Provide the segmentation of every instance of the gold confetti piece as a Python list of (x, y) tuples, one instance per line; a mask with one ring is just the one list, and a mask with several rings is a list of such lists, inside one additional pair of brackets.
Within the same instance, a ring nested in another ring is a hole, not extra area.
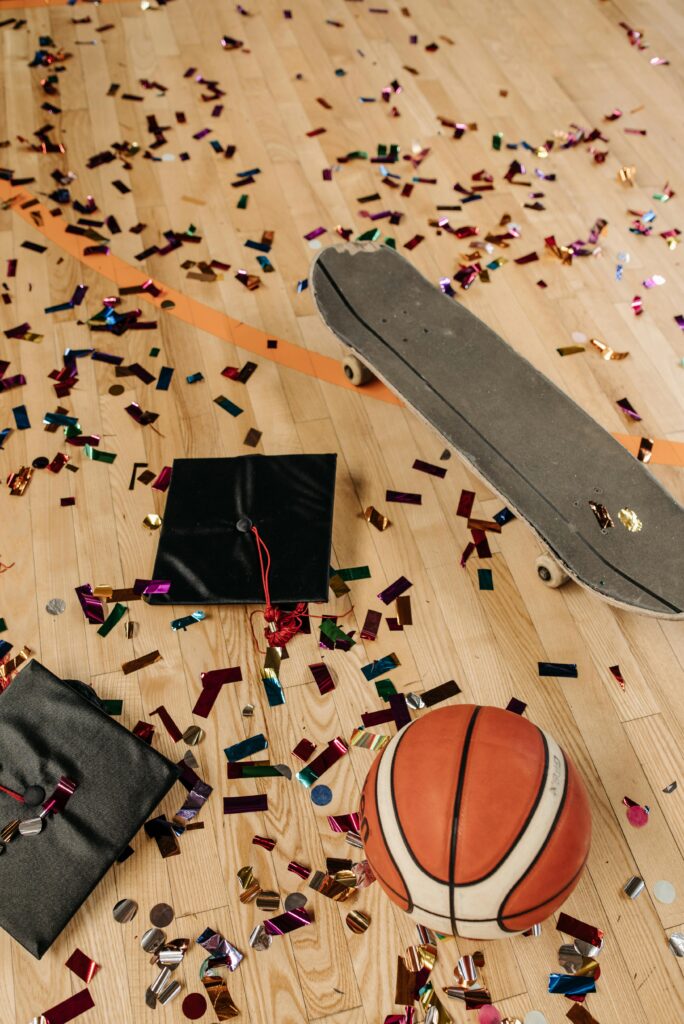
[(0, 844), (9, 844), (18, 832), (20, 823), (17, 819), (13, 819), (4, 826), (0, 832)]
[(372, 506), (365, 509), (364, 518), (379, 531), (383, 531), (391, 525), (390, 520), (384, 515), (377, 510)]
[(112, 598), (113, 588), (110, 586), (101, 585), (94, 587), (93, 591), (93, 595), (98, 598), (108, 600)]
[(241, 903), (246, 904), (254, 901), (262, 892), (261, 888), (258, 882), (254, 882), (252, 885), (242, 891), (239, 897)]
[(623, 184), (633, 186), (636, 184), (636, 168), (633, 166), (622, 166), (617, 173), (617, 180)]
[(589, 342), (601, 355), (606, 360), (620, 360), (628, 357), (630, 352), (617, 352), (598, 339), (592, 337)]
[(356, 887), (356, 875), (354, 871), (350, 869), (342, 869), (332, 876), (335, 882), (347, 889)]
[(127, 662), (123, 663), (121, 667), (124, 674), (128, 675), (152, 664), (161, 659), (161, 654), (157, 649), (145, 655)]
[(142, 522), (143, 526), (149, 530), (154, 531), (160, 528), (162, 524), (162, 519), (157, 513), (149, 513), (144, 518)]
[(586, 346), (578, 344), (572, 344), (574, 345), (564, 346), (556, 349), (560, 356), (569, 356), (569, 355), (581, 353), (586, 351)]
[(605, 533), (610, 528), (614, 528), (614, 523), (610, 514), (606, 507), (603, 504), (590, 501), (589, 504), (596, 518), (601, 529), (601, 533)]
[(376, 751), (384, 749), (390, 741), (391, 737), (387, 735), (377, 734), (359, 727), (354, 730), (350, 739), (350, 745)]
[(354, 891), (354, 889), (343, 886), (331, 876), (321, 871), (316, 871), (309, 882), (309, 887), (323, 895), (337, 902), (342, 902), (347, 900)]
[(218, 1021), (223, 1021), (238, 1016), (240, 1012), (232, 1000), (224, 980), (220, 977), (209, 974), (205, 974), (205, 976), (201, 979)]
[[(32, 650), (25, 645), (14, 657), (9, 659), (0, 666), (0, 680), (6, 679), (9, 680), (18, 669), (32, 654)], [(0, 685), (0, 691), (4, 688)]]
[(423, 969), (432, 970), (435, 964), (437, 955), (437, 949), (435, 945), (427, 943), (423, 943), (419, 945), (408, 946), (404, 958), (404, 962), (408, 970), (415, 973)]
[(280, 905), (280, 898), (278, 894), (272, 891), (263, 891), (256, 897), (256, 904), (258, 908), (269, 912), (278, 910)]
[(643, 524), (635, 511), (628, 508), (621, 508), (618, 513), (618, 517), (623, 526), (630, 532), (637, 532), (641, 531)]
[(246, 889), (253, 885), (256, 881), (252, 867), (248, 865), (238, 869), (237, 875), (242, 889)]
[(426, 1015), (425, 1020), (426, 1024), (450, 1024), (452, 1019), (438, 999), (432, 985), (429, 981), (421, 990), (419, 997), (419, 1001)]
[(351, 592), (350, 589), (341, 577), (337, 574), (330, 575), (329, 584), (330, 588), (336, 597), (340, 598)]
[(370, 916), (360, 911), (356, 910), (348, 913), (346, 917), (346, 924), (349, 929), (356, 934), (360, 934), (366, 931), (370, 924)]
[(403, 626), (412, 625), (412, 619), (411, 600), (409, 595), (403, 595), (396, 598), (397, 621)]

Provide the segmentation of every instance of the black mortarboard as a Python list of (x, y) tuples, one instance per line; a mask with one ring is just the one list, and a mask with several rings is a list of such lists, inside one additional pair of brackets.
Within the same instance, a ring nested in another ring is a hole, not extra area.
[(35, 821), (56, 790), (56, 813), (48, 813), (38, 835), (15, 833), (0, 851), (0, 926), (39, 959), (46, 951), (177, 779), (179, 769), (107, 715), (93, 691), (82, 683), (60, 680), (35, 660), (29, 663), (0, 695), (0, 786), (26, 798), (27, 803), (21, 803), (0, 788), (0, 832), (7, 840), (9, 823)]
[(328, 590), (336, 461), (335, 454), (272, 456), (251, 455), (232, 458), (175, 459), (153, 575), (154, 579), (171, 581), (169, 593), (150, 596), (150, 603), (186, 604), (263, 603), (264, 593), (256, 540), (249, 526), (256, 526), (271, 555), (270, 596), (273, 604), (327, 600)]

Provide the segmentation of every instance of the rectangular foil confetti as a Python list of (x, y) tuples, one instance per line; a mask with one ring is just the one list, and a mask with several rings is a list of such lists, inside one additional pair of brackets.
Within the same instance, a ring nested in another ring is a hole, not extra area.
[(391, 671), (401, 664), (396, 654), (392, 653), (380, 659), (378, 659), (365, 666), (361, 666), (361, 671), (367, 680), (370, 681)]
[(372, 641), (376, 641), (378, 631), (382, 618), (382, 613), (372, 610), (368, 610), (361, 630), (360, 637), (365, 640)]
[(574, 1024), (600, 1024), (586, 1008), (578, 1003), (574, 1003), (576, 1004), (567, 1012), (566, 1017)]
[(304, 908), (297, 908), (270, 919), (266, 919), (263, 923), (266, 930), (270, 935), (281, 935), (286, 934), (312, 923), (312, 919), (309, 912)]
[(468, 519), (470, 518), (475, 498), (475, 492), (467, 490), (462, 490), (460, 496), (456, 514), (458, 516)]
[(292, 754), (304, 762), (308, 761), (311, 756), (316, 749), (316, 745), (306, 738), (302, 738), (296, 746), (292, 749)]
[(544, 677), (544, 676), (565, 678), (578, 678), (577, 664), (568, 663), (538, 662), (538, 675)]
[(223, 804), (224, 814), (230, 814), (268, 811), (268, 796), (265, 794), (254, 794), (254, 795), (239, 797), (224, 797)]
[(572, 917), (561, 911), (556, 924), (556, 929), (561, 932), (572, 937), (587, 943), (592, 946), (600, 946), (603, 940), (604, 935), (603, 931), (597, 928)]
[(440, 478), (444, 478), (447, 471), (445, 467), (442, 467), (416, 459), (413, 464), (412, 468)]
[(404, 576), (400, 576), (396, 581), (387, 587), (376, 596), (385, 604), (389, 604), (411, 587), (412, 583)]
[(350, 738), (350, 745), (376, 751), (382, 750), (389, 742), (391, 738), (389, 735), (377, 734), (363, 728), (356, 728)]
[(276, 841), (269, 838), (255, 835), (252, 840), (252, 845), (257, 845), (261, 847), (270, 851), (276, 846)]
[(402, 492), (391, 490), (386, 490), (386, 501), (390, 502), (417, 505), (422, 505), (422, 495), (418, 493)]
[(359, 832), (360, 820), (358, 811), (347, 814), (327, 816), (328, 823), (332, 831), (336, 833)]
[(97, 963), (77, 948), (72, 954), (66, 962), (65, 966), (88, 985), (92, 979), (100, 968)]
[(90, 990), (86, 988), (51, 1008), (42, 1012), (42, 1016), (48, 1024), (66, 1024), (95, 1006)]
[(309, 668), (319, 689), (320, 694), (323, 695), (335, 689), (335, 684), (328, 668), (324, 663), (309, 664)]
[(462, 691), (453, 679), (448, 681), (424, 692), (420, 695), (426, 707), (431, 707), (451, 697), (458, 695)]
[(235, 762), (268, 748), (268, 741), (263, 733), (255, 734), (255, 735), (226, 748), (224, 752), (229, 762)]
[(129, 661), (122, 664), (121, 669), (127, 675), (140, 670), (152, 664), (161, 659), (161, 654), (157, 649), (147, 654), (138, 658)]
[(296, 777), (307, 789), (348, 752), (348, 744), (340, 736), (328, 742), (327, 747), (308, 765), (297, 773)]
[(372, 506), (368, 506), (365, 510), (364, 515), (364, 519), (380, 531), (383, 531), (391, 525), (389, 519)]

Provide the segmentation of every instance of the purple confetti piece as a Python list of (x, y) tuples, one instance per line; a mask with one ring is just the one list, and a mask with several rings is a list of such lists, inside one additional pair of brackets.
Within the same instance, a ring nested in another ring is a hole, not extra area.
[(266, 930), (270, 935), (283, 935), (312, 923), (312, 919), (308, 911), (304, 908), (296, 908), (270, 919), (266, 919), (263, 923)]
[(259, 812), (268, 810), (268, 798), (266, 794), (254, 794), (254, 795), (239, 797), (225, 797), (223, 802), (224, 814)]
[(100, 625), (104, 624), (104, 610), (101, 599), (93, 595), (92, 585), (87, 583), (75, 588), (75, 590), (84, 613), (89, 622)]
[(402, 576), (395, 581), (377, 595), (382, 602), (387, 605), (393, 601), (411, 587), (412, 583), (406, 577)]
[(156, 580), (136, 579), (133, 588), (135, 593), (142, 595), (165, 594), (169, 592), (171, 585), (170, 580)]
[(437, 466), (418, 459), (416, 459), (413, 464), (412, 468), (440, 478), (444, 478), (447, 472), (446, 468)]
[(403, 503), (417, 505), (422, 505), (422, 495), (417, 493), (401, 492), (390, 490), (386, 490), (386, 501), (390, 502)]

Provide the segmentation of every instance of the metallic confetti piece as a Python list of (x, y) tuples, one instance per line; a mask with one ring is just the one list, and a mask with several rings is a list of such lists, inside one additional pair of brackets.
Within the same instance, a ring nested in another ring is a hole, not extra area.
[(48, 601), (46, 605), (46, 611), (50, 614), (55, 616), (63, 613), (66, 608), (66, 603), (64, 600), (57, 598), (53, 598)]
[(486, 569), (478, 568), (478, 584), (480, 590), (489, 591), (493, 591), (494, 589), (492, 570)]
[(164, 945), (166, 941), (166, 933), (158, 927), (152, 927), (143, 933), (140, 943), (141, 947), (145, 952), (154, 954), (160, 950)]
[(80, 978), (88, 985), (100, 967), (97, 963), (77, 948), (66, 962), (65, 966)]
[(677, 789), (677, 782), (673, 781), (663, 788), (662, 792), (666, 794), (670, 794)]
[(219, 405), (223, 409), (235, 417), (239, 416), (244, 410), (232, 402), (224, 396), (220, 396), (214, 399), (215, 404)]
[(390, 521), (387, 517), (372, 506), (368, 506), (364, 512), (364, 519), (380, 531), (383, 531), (391, 525)]
[(207, 1002), (204, 996), (200, 993), (190, 993), (184, 999), (182, 1005), (182, 1011), (187, 1020), (196, 1020), (203, 1016), (206, 1010)]
[(316, 663), (308, 666), (318, 687), (320, 694), (324, 695), (335, 689), (335, 684), (328, 668), (324, 663)]
[(327, 820), (332, 831), (336, 833), (345, 833), (349, 831), (359, 833), (359, 816), (358, 812), (353, 812), (348, 814), (328, 816)]
[(643, 524), (636, 512), (634, 510), (627, 508), (621, 508), (618, 513), (618, 517), (623, 526), (630, 532), (632, 533), (641, 531)]
[(569, 356), (569, 355), (581, 353), (586, 351), (586, 347), (583, 345), (570, 345), (557, 348), (557, 352), (562, 356)]
[(48, 1010), (43, 1012), (42, 1017), (48, 1024), (66, 1024), (95, 1006), (90, 990), (86, 988)]
[(277, 841), (269, 838), (255, 835), (252, 840), (252, 844), (255, 845), (261, 846), (261, 847), (270, 851), (276, 846)]
[(284, 901), (284, 907), (286, 911), (300, 909), (306, 905), (307, 901), (305, 894), (298, 892), (288, 894)]
[(171, 621), (171, 627), (174, 631), (187, 629), (187, 627), (206, 618), (206, 613), (200, 610), (198, 610), (188, 615)]
[(670, 882), (666, 880), (658, 880), (653, 887), (653, 895), (658, 901), (664, 904), (672, 904), (676, 899), (676, 891), (674, 885)]
[(173, 920), (175, 915), (173, 907), (166, 903), (156, 903), (149, 913), (149, 919), (156, 928), (167, 928)]
[(617, 681), (624, 693), (626, 688), (624, 679), (620, 671), (619, 665), (610, 666), (609, 670)]
[(335, 597), (340, 598), (346, 594), (350, 593), (350, 589), (341, 577), (337, 573), (333, 573), (329, 579), (329, 585), (335, 596)]
[(157, 649), (147, 654), (136, 659), (123, 663), (121, 667), (123, 672), (127, 675), (140, 670), (152, 664), (161, 659), (161, 654)]
[(182, 733), (165, 707), (162, 705), (156, 709), (149, 711), (150, 715), (159, 715), (167, 731), (173, 740), (177, 743), (182, 737)]
[(266, 794), (255, 794), (255, 795), (239, 797), (224, 797), (223, 806), (224, 814), (246, 813), (264, 811), (268, 811), (268, 798)]
[(417, 505), (422, 505), (422, 495), (418, 493), (402, 492), (391, 490), (386, 490), (386, 501), (390, 502)]
[(572, 917), (561, 911), (556, 924), (556, 929), (570, 936), (575, 939), (587, 944), (593, 948), (602, 948), (604, 936), (603, 931), (597, 928)]
[(173, 856), (180, 855), (180, 846), (178, 842), (178, 835), (173, 823), (167, 820), (163, 814), (157, 817), (149, 820), (144, 824), (144, 830), (147, 836), (155, 840), (159, 853), (163, 859)]
[(650, 462), (652, 456), (652, 452), (654, 441), (652, 438), (642, 437), (640, 440), (639, 449), (637, 455), (637, 460), (646, 464)]
[(98, 635), (106, 637), (118, 623), (126, 612), (127, 610), (126, 606), (120, 603), (116, 603), (107, 618), (97, 631)]
[(360, 637), (366, 640), (372, 641), (376, 640), (378, 631), (382, 617), (382, 613), (370, 609), (366, 614), (363, 626), (361, 630)]
[(162, 523), (161, 517), (155, 513), (148, 513), (142, 521), (143, 526), (150, 531), (155, 531), (161, 527)]
[(618, 406), (625, 414), (628, 418), (639, 422), (642, 418), (636, 411), (627, 398), (623, 398), (615, 402)]
[(353, 732), (350, 738), (350, 745), (376, 751), (383, 750), (390, 741), (391, 737), (387, 735), (377, 734), (362, 728), (356, 728)]
[(304, 737), (292, 750), (292, 754), (304, 762), (306, 762), (311, 756), (316, 748), (316, 745)]
[(293, 860), (288, 863), (287, 870), (297, 874), (301, 878), (305, 880), (308, 878), (311, 873), (311, 868), (306, 867)]
[(263, 924), (259, 924), (252, 931), (248, 940), (250, 947), (258, 951), (264, 951), (270, 947), (272, 940), (272, 935), (267, 932)]
[(578, 678), (577, 664), (567, 663), (538, 662), (538, 672), (539, 676), (549, 676), (567, 678)]
[(596, 518), (602, 533), (605, 533), (608, 528), (614, 528), (614, 523), (610, 514), (606, 507), (602, 504), (591, 501), (588, 502)]
[(620, 360), (628, 357), (629, 352), (616, 352), (609, 346), (595, 338), (589, 339), (589, 344), (599, 352), (603, 359), (608, 360)]
[(236, 762), (254, 753), (259, 752), (268, 748), (268, 741), (263, 733), (259, 733), (224, 749), (225, 756), (229, 762)]
[(18, 830), (20, 835), (27, 837), (31, 837), (40, 834), (43, 828), (43, 819), (39, 817), (37, 818), (25, 819), (20, 822)]
[(192, 725), (186, 729), (181, 738), (189, 746), (196, 746), (205, 738), (205, 731), (198, 726)]
[(412, 583), (405, 577), (401, 576), (377, 595), (380, 600), (385, 604), (389, 604), (411, 587)]
[(89, 584), (84, 584), (74, 589), (75, 591), (87, 620), (91, 623), (104, 624), (104, 611), (101, 600), (93, 595), (92, 586)]
[(550, 973), (549, 978), (548, 991), (553, 994), (574, 995), (584, 995), (596, 991), (595, 979), (555, 973)]
[(313, 803), (318, 806), (327, 806), (332, 800), (333, 795), (331, 789), (325, 785), (315, 785), (310, 792), (310, 796)]
[(624, 885), (623, 890), (629, 898), (633, 900), (637, 898), (643, 890), (645, 885), (644, 880), (637, 876), (632, 876)]
[(223, 936), (209, 927), (197, 938), (196, 943), (202, 946), (214, 958), (221, 958), (231, 972), (237, 968), (244, 957), (242, 953), (238, 950)]
[(671, 951), (676, 957), (684, 957), (684, 933), (680, 932), (675, 932), (670, 935), (668, 944)]
[(152, 1008), (156, 1007), (156, 998), (159, 992), (165, 987), (171, 976), (171, 968), (168, 966), (164, 966), (149, 987), (148, 991), (152, 996), (153, 1001), (150, 1001)]
[(337, 902), (342, 902), (347, 900), (353, 892), (352, 888), (339, 882), (332, 876), (320, 871), (316, 871), (309, 882), (309, 887), (323, 895)]
[(340, 736), (328, 742), (327, 747), (309, 764), (295, 776), (304, 786), (308, 788), (319, 779), (322, 774), (335, 764), (348, 752), (348, 745)]
[(257, 897), (256, 904), (259, 909), (271, 911), (279, 909), (280, 904), (280, 898), (278, 893), (264, 889)]
[(162, 1005), (167, 1005), (174, 998), (178, 995), (181, 990), (180, 982), (174, 980), (159, 993), (157, 997), (158, 1002)]
[(401, 664), (396, 654), (392, 653), (367, 665), (362, 667), (361, 670), (367, 680), (371, 681), (387, 672), (391, 671)]
[(128, 899), (122, 899), (116, 903), (113, 909), (113, 918), (119, 923), (128, 923), (134, 919), (138, 911), (138, 905), (135, 901)]
[(356, 934), (362, 934), (367, 930), (370, 924), (370, 917), (366, 914), (357, 910), (347, 914), (345, 921), (348, 928)]

